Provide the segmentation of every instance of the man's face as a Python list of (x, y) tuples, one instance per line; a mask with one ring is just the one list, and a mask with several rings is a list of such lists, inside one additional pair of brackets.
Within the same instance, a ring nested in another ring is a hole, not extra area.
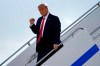
[(45, 6), (41, 6), (39, 7), (38, 8), (38, 9), (40, 13), (42, 16), (46, 16), (48, 12), (48, 8)]

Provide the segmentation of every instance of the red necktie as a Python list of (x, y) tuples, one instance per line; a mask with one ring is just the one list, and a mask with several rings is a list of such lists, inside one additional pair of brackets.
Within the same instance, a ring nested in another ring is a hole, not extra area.
[(42, 36), (42, 34), (44, 23), (45, 18), (43, 18), (42, 21), (40, 29), (38, 38), (37, 43), (39, 43)]

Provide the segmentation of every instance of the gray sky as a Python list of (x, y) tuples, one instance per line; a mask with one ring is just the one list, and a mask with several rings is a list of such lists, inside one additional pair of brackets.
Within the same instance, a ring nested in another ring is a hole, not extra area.
[(37, 20), (40, 15), (37, 8), (38, 4), (43, 3), (43, 2), (47, 3), (49, 8), (49, 12), (53, 14), (58, 16), (60, 18), (61, 24), (61, 30), (62, 30), (72, 23), (73, 22), (88, 10), (98, 2), (100, 1), (100, 0), (58, 0), (60, 1), (56, 0), (0, 0), (0, 63), (2, 62), (18, 49), (18, 48), (28, 41), (28, 40), (34, 36), (34, 35), (30, 29), (29, 26), (29, 20), (32, 16), (33, 17)]

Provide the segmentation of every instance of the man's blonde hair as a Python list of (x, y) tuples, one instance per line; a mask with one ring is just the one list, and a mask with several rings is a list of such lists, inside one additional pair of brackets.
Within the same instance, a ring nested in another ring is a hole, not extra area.
[(45, 3), (40, 3), (42, 4), (38, 5), (38, 8), (42, 6), (48, 7), (49, 6)]

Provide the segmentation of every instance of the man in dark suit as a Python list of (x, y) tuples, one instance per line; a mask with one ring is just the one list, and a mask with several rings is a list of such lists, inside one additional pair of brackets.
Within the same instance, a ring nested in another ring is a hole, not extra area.
[(58, 17), (53, 15), (49, 13), (48, 8), (49, 7), (45, 4), (43, 3), (39, 5), (38, 8), (39, 11), (42, 16), (38, 19), (36, 25), (34, 23), (35, 19), (33, 18), (30, 19), (30, 27), (33, 32), (37, 35), (36, 50), (38, 52), (38, 56), (37, 61), (38, 61), (42, 58), (49, 52), (53, 49), (57, 50), (58, 46), (59, 48), (60, 38), (61, 24)]

